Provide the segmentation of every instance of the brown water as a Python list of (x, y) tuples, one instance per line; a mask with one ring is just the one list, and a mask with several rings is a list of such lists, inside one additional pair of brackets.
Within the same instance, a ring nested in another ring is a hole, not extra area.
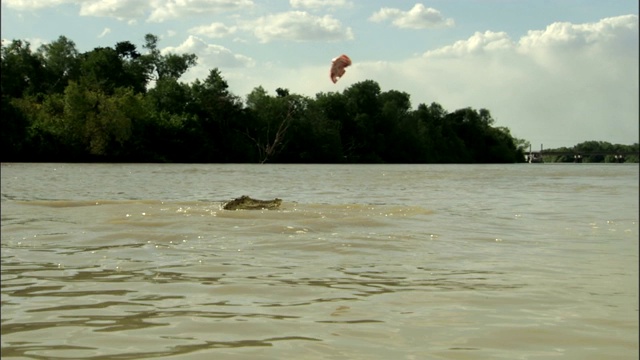
[[(187, 165), (1, 164), (2, 257), (2, 358), (54, 359), (638, 359), (638, 307), (639, 177), (637, 165), (541, 164), (503, 165)], [(269, 211), (222, 211), (221, 202), (244, 194), (260, 199), (283, 198), (282, 209)]]

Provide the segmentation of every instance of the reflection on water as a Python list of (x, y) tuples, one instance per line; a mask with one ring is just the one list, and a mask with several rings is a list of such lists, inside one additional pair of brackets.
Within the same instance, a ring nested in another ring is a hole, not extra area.
[[(550, 173), (539, 175), (524, 167), (443, 167), (377, 166), (356, 168), (317, 166), (284, 167), (189, 165), (92, 165), (2, 164), (2, 357), (41, 359), (242, 358), (369, 359), (373, 358), (440, 359), (502, 358), (629, 359), (638, 358), (638, 168), (534, 167)], [(283, 197), (285, 201), (279, 211), (222, 211), (221, 202), (244, 193), (263, 198)], [(275, 188), (284, 185), (289, 196), (265, 192), (265, 187)], [(219, 188), (208, 194), (212, 177)], [(194, 195), (181, 198), (186, 186)], [(144, 184), (137, 196), (131, 188)]]

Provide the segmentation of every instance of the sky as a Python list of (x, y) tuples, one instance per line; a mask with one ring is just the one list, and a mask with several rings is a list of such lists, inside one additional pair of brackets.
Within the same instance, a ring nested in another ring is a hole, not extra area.
[[(274, 96), (276, 88), (286, 88), (292, 93), (313, 97), (318, 93), (341, 92), (359, 81), (374, 80), (385, 91), (394, 90), (409, 93), (413, 109), (422, 104), (438, 103), (449, 112), (468, 107), (489, 110), (497, 126), (508, 127), (515, 138), (529, 141), (534, 149), (566, 147), (593, 140), (628, 145), (639, 142), (639, 53), (638, 0), (436, 0), (430, 1), (371, 0), (1, 0), (1, 41), (21, 40), (30, 42), (32, 50), (63, 36), (74, 42), (79, 53), (99, 47), (113, 47), (120, 41), (130, 41), (142, 52), (145, 34), (159, 36), (158, 47), (165, 53), (196, 54), (199, 62), (179, 79), (187, 83), (205, 79), (211, 69), (219, 69), (231, 92), (244, 99), (258, 85)], [(331, 59), (346, 53), (354, 62), (336, 85), (328, 77)]]

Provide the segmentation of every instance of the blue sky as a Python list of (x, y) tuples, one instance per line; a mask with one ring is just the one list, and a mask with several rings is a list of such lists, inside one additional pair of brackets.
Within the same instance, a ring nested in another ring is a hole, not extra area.
[[(311, 97), (320, 92), (341, 91), (359, 81), (374, 80), (380, 84), (382, 91), (395, 90), (410, 93), (413, 106), (437, 102), (450, 112), (465, 107), (490, 109), (496, 126), (507, 126), (514, 136), (530, 141), (535, 149), (568, 146), (590, 140), (627, 144), (639, 142), (638, 2), (633, 0), (438, 0), (421, 2), (397, 0), (101, 0), (2, 0), (1, 33), (3, 41), (17, 39), (29, 41), (34, 49), (63, 35), (74, 42), (81, 53), (100, 46), (112, 46), (121, 41), (130, 41), (142, 49), (145, 34), (151, 33), (160, 37), (159, 46), (164, 52), (195, 53), (199, 63), (180, 79), (185, 82), (205, 78), (211, 68), (219, 68), (234, 94), (243, 98), (258, 85), (274, 94), (278, 86)], [(332, 58), (344, 53), (354, 61), (337, 85), (330, 81), (328, 71)]]

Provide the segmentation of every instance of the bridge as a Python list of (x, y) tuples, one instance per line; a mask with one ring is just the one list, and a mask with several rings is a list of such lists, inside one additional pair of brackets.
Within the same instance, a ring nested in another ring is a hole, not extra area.
[(604, 157), (608, 156), (612, 156), (616, 162), (623, 163), (626, 157), (631, 156), (635, 156), (640, 157), (640, 152), (627, 152), (605, 151), (584, 152), (574, 151), (551, 151), (541, 150), (539, 151), (530, 151), (525, 156), (526, 161), (530, 163), (536, 163), (543, 162), (543, 156), (563, 156), (573, 158), (575, 162), (582, 162), (582, 158), (588, 158), (594, 156), (600, 156)]

